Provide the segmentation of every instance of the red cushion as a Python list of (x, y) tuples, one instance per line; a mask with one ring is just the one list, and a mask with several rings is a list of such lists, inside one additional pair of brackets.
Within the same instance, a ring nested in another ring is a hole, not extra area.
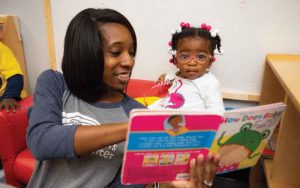
[[(151, 80), (132, 79), (131, 79), (128, 84), (127, 88), (125, 91), (127, 95), (133, 98), (149, 96), (165, 97), (168, 92), (169, 85), (159, 86), (155, 84), (155, 82)], [(157, 87), (152, 88), (156, 85), (157, 86)]]
[(35, 160), (33, 156), (30, 152), (29, 149), (25, 149), (25, 150), (19, 153), (16, 158), (14, 164), (13, 168), (13, 172), (17, 179), (23, 182), (23, 183), (27, 183), (29, 180), (32, 174), (35, 164)]

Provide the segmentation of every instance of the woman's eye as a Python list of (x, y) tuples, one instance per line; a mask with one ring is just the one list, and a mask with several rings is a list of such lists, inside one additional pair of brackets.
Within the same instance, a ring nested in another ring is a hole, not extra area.
[(120, 56), (121, 52), (119, 51), (111, 51), (110, 53), (113, 57), (117, 57)]
[(128, 52), (130, 53), (129, 54), (133, 57), (135, 57), (135, 51), (133, 50)]

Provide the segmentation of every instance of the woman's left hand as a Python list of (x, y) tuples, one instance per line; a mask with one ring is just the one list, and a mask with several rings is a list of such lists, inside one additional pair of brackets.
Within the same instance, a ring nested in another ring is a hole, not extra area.
[(199, 155), (196, 159), (192, 159), (190, 163), (190, 176), (191, 176), (189, 181), (174, 181), (169, 183), (163, 184), (163, 188), (167, 187), (180, 188), (207, 188), (212, 187), (219, 161), (220, 161), (220, 156), (219, 154), (212, 156), (214, 155), (209, 154), (206, 160), (205, 160), (203, 155)]

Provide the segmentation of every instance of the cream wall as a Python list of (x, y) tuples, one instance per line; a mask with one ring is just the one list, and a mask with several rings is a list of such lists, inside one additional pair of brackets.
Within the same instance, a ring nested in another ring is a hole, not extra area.
[(134, 78), (155, 79), (163, 72), (175, 71), (175, 67), (167, 62), (171, 56), (167, 53), (168, 46), (167, 44), (171, 37), (171, 30), (178, 27), (181, 21), (188, 21), (194, 26), (199, 26), (204, 22), (211, 24), (215, 28), (219, 28), (222, 39), (223, 50), (225, 51), (224, 56), (216, 56), (217, 60), (212, 67), (212, 71), (220, 81), (223, 93), (232, 93), (232, 96), (236, 94), (240, 96), (244, 94), (255, 95), (259, 96), (261, 86), (264, 64), (264, 60), (267, 53), (295, 53), (300, 54), (300, 0), (294, 0), (188, 0), (98, 0), (90, 0), (86, 1), (78, 0), (51, 0), (52, 13), (54, 32), (54, 39), (57, 63), (60, 64), (63, 50), (63, 40), (67, 26), (70, 21), (79, 11), (89, 7), (106, 7), (116, 9), (125, 15), (133, 25), (137, 34), (138, 44), (138, 50), (136, 60), (136, 64), (132, 76)]
[[(59, 68), (61, 59), (65, 29), (71, 18), (80, 10), (87, 7), (109, 7), (119, 10), (129, 18), (136, 30), (139, 42), (137, 60), (133, 75), (134, 78), (155, 79), (161, 72), (174, 71), (174, 67), (168, 63), (169, 55), (167, 51), (167, 42), (170, 37), (171, 29), (176, 27), (180, 21), (185, 20), (189, 21), (193, 24), (207, 22), (220, 29), (223, 42), (224, 56), (218, 58), (212, 70), (220, 80), (223, 90), (236, 92), (259, 93), (260, 89), (265, 53), (300, 53), (300, 26), (297, 22), (300, 18), (300, 0), (267, 0), (263, 1), (255, 0), (211, 0), (207, 1), (189, 0), (185, 1), (177, 0), (128, 0), (124, 1), (120, 0), (90, 0), (86, 1), (76, 0), (51, 0), (53, 20), (54, 39), (56, 54), (56, 60)], [(44, 12), (44, 0), (0, 0), (0, 14), (16, 14), (20, 20), (20, 24), (31, 91), (33, 91), (36, 79), (41, 72), (50, 67)]]

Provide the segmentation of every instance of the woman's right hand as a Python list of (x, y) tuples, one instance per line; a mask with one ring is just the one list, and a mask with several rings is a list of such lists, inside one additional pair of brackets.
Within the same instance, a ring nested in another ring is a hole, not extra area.
[(187, 181), (181, 180), (183, 181), (174, 181), (169, 183), (165, 183), (160, 187), (165, 188), (207, 188), (212, 187), (214, 178), (215, 178), (216, 173), (220, 159), (220, 155), (219, 154), (213, 155), (209, 154), (206, 160), (205, 160), (203, 155), (199, 155), (196, 159), (191, 160), (190, 165), (190, 174), (191, 178)]

